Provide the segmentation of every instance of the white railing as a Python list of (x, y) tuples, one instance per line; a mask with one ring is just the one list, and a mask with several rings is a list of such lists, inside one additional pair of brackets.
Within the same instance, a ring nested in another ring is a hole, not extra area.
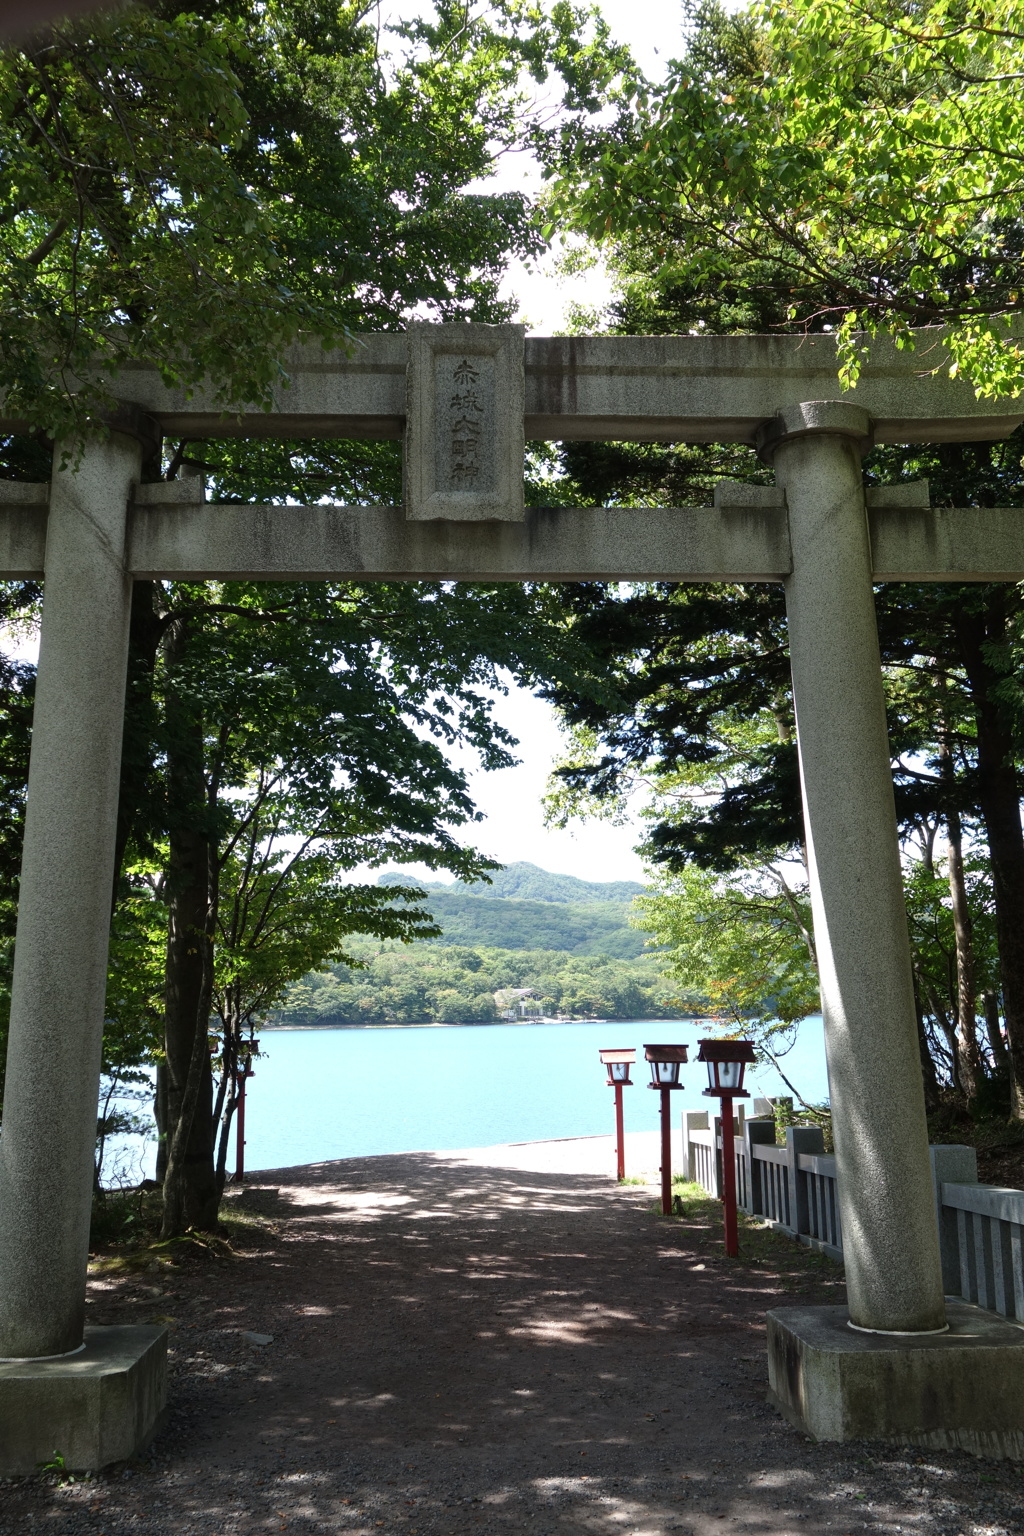
[(977, 1182), (976, 1154), (971, 1147), (937, 1146), (931, 1149), (938, 1209), (944, 1284), (946, 1291), (1018, 1321), (1024, 1321), (1024, 1190), (983, 1185)]
[[(976, 1151), (966, 1146), (935, 1145), (931, 1153), (945, 1292), (1024, 1323), (1024, 1190), (998, 1188), (977, 1183)], [(785, 1146), (776, 1146), (774, 1121), (760, 1118), (735, 1123), (737, 1197), (741, 1210), (841, 1262), (843, 1249), (835, 1157), (824, 1153), (822, 1131), (816, 1127), (788, 1127)], [(686, 1112), (683, 1118), (684, 1167), (688, 1177), (714, 1196), (721, 1197), (721, 1119), (711, 1124), (708, 1112)]]

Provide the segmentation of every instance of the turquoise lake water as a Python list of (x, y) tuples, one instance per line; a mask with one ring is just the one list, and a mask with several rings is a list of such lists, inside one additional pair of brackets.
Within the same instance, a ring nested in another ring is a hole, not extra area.
[[(646, 1089), (650, 1069), (642, 1062), (642, 1047), (647, 1040), (690, 1043), (693, 1057), (702, 1031), (687, 1021), (645, 1023), (467, 1026), (440, 1028), (267, 1031), (247, 1100), (246, 1162), (254, 1170), (351, 1156), (463, 1147), (611, 1132), (612, 1100), (597, 1053), (601, 1047), (635, 1046), (640, 1059), (625, 1097), (626, 1130), (656, 1129), (659, 1095)], [(815, 1103), (828, 1097), (821, 1022), (810, 1018), (800, 1027), (796, 1043), (785, 1060), (785, 1072), (804, 1096)], [(679, 1109), (708, 1107), (701, 1094), (707, 1080), (704, 1066), (693, 1061), (683, 1071), (686, 1088), (677, 1095)], [(768, 1095), (788, 1091), (769, 1068), (753, 1072), (753, 1092)]]
[[(639, 1059), (624, 1099), (626, 1130), (656, 1130), (659, 1096), (646, 1088), (650, 1070), (642, 1060), (644, 1042), (687, 1043), (693, 1056), (704, 1028), (685, 1021), (363, 1029), (268, 1030), (247, 1095), (246, 1166), (253, 1171), (348, 1157), (611, 1133), (613, 1100), (597, 1055), (600, 1048), (634, 1046)], [(828, 1094), (820, 1018), (805, 1020), (784, 1063), (785, 1073), (810, 1102), (822, 1102)], [(115, 1182), (118, 1163), (127, 1179), (153, 1173), (155, 1143), (125, 1136), (111, 1146), (103, 1182)], [(693, 1060), (683, 1069), (684, 1089), (676, 1095), (678, 1110), (707, 1108), (705, 1067)], [(768, 1096), (789, 1091), (770, 1068), (757, 1068), (747, 1078), (753, 1093)]]

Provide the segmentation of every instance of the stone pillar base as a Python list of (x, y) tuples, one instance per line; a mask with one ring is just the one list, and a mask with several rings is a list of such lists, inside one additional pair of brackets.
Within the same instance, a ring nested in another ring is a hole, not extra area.
[(60, 1456), (69, 1471), (92, 1471), (133, 1456), (145, 1446), (157, 1428), (167, 1399), (166, 1362), (167, 1329), (159, 1325), (88, 1327), (82, 1352), (50, 1360), (0, 1362), (0, 1475), (28, 1475)]
[(838, 1441), (866, 1439), (966, 1451), (983, 1456), (1024, 1458), (1024, 1329), (995, 1314), (964, 1302), (948, 1301), (949, 1332), (917, 1337), (871, 1334), (850, 1329), (846, 1307), (826, 1306), (777, 1310), (767, 1315), (770, 1397), (790, 1421), (816, 1439)]

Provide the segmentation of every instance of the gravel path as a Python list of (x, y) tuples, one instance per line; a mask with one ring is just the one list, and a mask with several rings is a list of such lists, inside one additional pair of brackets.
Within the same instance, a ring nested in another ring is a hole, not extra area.
[(0, 1485), (2, 1536), (149, 1536), (291, 1531), (359, 1536), (575, 1536), (817, 1532), (854, 1536), (863, 1531), (984, 1536), (1020, 1531), (1024, 1478), (1015, 1466), (951, 1453), (917, 1453), (870, 1446), (816, 1446), (788, 1426), (765, 1401), (764, 1311), (787, 1301), (837, 1301), (842, 1295), (835, 1267), (770, 1234), (746, 1233), (742, 1261), (726, 1262), (706, 1212), (669, 1224), (652, 1215), (650, 1188), (613, 1185), (603, 1140), (349, 1160), (258, 1175), (229, 1204), (244, 1250), (235, 1262), (191, 1262), (135, 1277), (95, 1280), (90, 1311), (94, 1321), (171, 1320), (173, 1415), (143, 1460), (82, 1481), (50, 1475)]

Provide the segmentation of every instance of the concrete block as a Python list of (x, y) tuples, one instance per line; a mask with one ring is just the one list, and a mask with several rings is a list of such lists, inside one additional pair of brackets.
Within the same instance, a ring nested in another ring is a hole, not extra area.
[[(851, 399), (839, 382), (835, 335), (809, 336), (604, 336), (526, 337), (526, 437), (551, 440), (751, 441), (761, 422), (800, 402)], [(318, 342), (297, 344), (283, 356), (284, 368), (268, 411), (262, 401), (227, 413), (213, 386), (168, 388), (158, 368), (145, 363), (128, 365), (117, 376), (118, 395), (157, 417), (167, 437), (303, 437), (400, 438), (405, 424), (406, 334), (365, 334), (329, 352)], [(1020, 398), (979, 399), (966, 379), (948, 377), (940, 338), (933, 327), (922, 330), (918, 351), (901, 350), (882, 337), (873, 342), (855, 391), (856, 402), (872, 417), (877, 442), (960, 441), (1003, 437), (1022, 421)], [(24, 423), (7, 414), (4, 431), (24, 430)]]
[(682, 1119), (683, 1168), (686, 1178), (691, 1182), (697, 1182), (696, 1156), (690, 1138), (691, 1131), (707, 1131), (709, 1127), (709, 1111), (684, 1111)]
[(716, 483), (714, 489), (713, 505), (715, 509), (722, 510), (737, 508), (785, 508), (785, 495), (782, 489), (776, 486), (757, 486), (734, 480), (723, 480)]
[(790, 1218), (797, 1233), (809, 1233), (811, 1229), (807, 1198), (807, 1181), (800, 1178), (797, 1160), (801, 1154), (821, 1155), (824, 1151), (824, 1136), (820, 1126), (788, 1126), (785, 1133), (788, 1159), (787, 1170), (789, 1185), (789, 1202)]
[(983, 1456), (1021, 1458), (1024, 1454), (1024, 1329), (969, 1303), (947, 1301), (948, 1333), (916, 1336), (871, 1334), (850, 1329), (845, 1306), (796, 1308), (767, 1313), (770, 1397), (791, 1422), (818, 1440), (846, 1441), (864, 1439), (968, 1451)]
[[(765, 1213), (765, 1202), (761, 1179), (762, 1164), (754, 1158), (753, 1149), (755, 1145), (767, 1145), (774, 1146), (776, 1133), (774, 1119), (754, 1118), (746, 1121), (744, 1127), (744, 1138), (746, 1145), (748, 1176), (748, 1204), (746, 1208), (749, 1214), (761, 1215)], [(755, 1110), (758, 1105), (767, 1102), (763, 1100), (754, 1100)]]
[[(704, 508), (527, 508), (522, 522), (500, 521), (407, 520), (401, 508), (203, 504), (196, 503), (134, 508), (130, 525), (129, 566), (138, 580), (165, 575), (175, 579), (318, 580), (353, 574), (363, 580), (448, 579), (496, 581), (637, 579), (642, 580), (781, 581), (792, 565), (784, 510), (734, 509), (721, 517)], [(42, 574), (45, 526), (43, 509), (0, 509), (0, 573)]]
[(927, 478), (915, 481), (902, 482), (892, 485), (865, 487), (865, 501), (868, 509), (930, 508), (930, 484)]
[(93, 1471), (133, 1456), (145, 1446), (157, 1428), (167, 1399), (166, 1328), (159, 1325), (87, 1327), (82, 1352), (53, 1359), (0, 1362), (0, 1475), (28, 1475), (59, 1454), (68, 1470)]

